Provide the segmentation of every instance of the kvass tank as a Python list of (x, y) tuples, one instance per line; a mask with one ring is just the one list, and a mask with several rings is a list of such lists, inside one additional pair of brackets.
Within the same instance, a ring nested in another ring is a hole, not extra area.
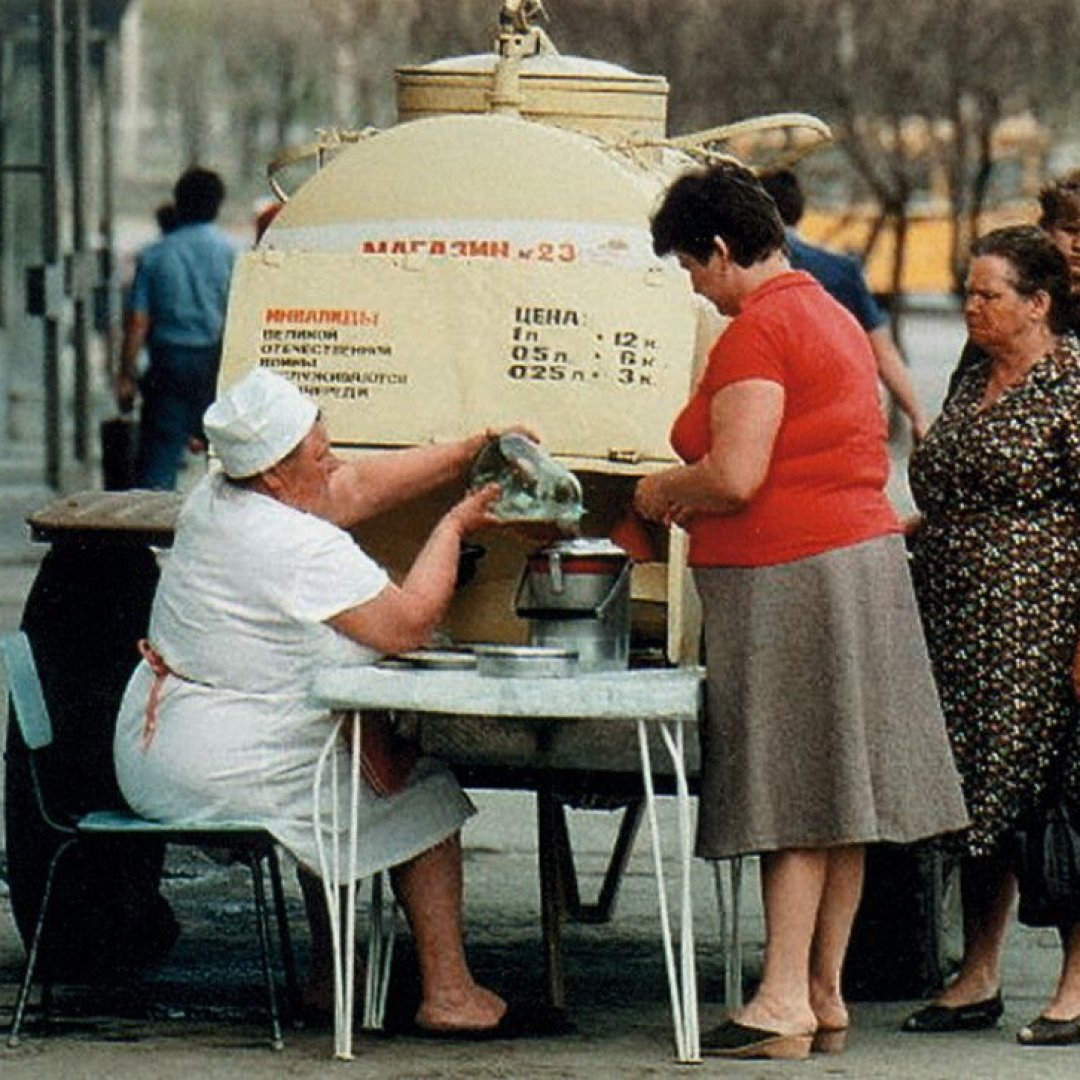
[[(388, 130), (335, 134), (311, 149), (320, 168), (287, 199), (256, 250), (239, 259), (229, 301), (221, 376), (226, 384), (257, 363), (280, 370), (318, 400), (335, 446), (358, 451), (458, 437), (481, 428), (523, 423), (540, 433), (548, 452), (577, 472), (585, 488), (585, 533), (606, 536), (626, 511), (636, 477), (673, 460), (666, 433), (687, 394), (695, 365), (721, 327), (717, 316), (697, 300), (679, 266), (652, 254), (648, 220), (664, 187), (676, 173), (711, 155), (718, 140), (742, 131), (741, 125), (674, 139), (665, 136), (667, 81), (602, 62), (561, 56), (533, 20), (540, 6), (528, 0), (504, 3), (496, 51), (398, 71), (399, 123)], [(669, 659), (696, 655), (696, 629), (687, 615), (682, 534), (659, 538), (654, 558), (635, 568), (635, 613), (641, 630), (658, 633)], [(510, 602), (525, 550), (502, 535), (491, 538), (481, 574), (457, 599), (450, 630), (462, 640), (521, 640)], [(366, 547), (393, 567), (411, 560), (443, 503), (435, 501), (361, 536)], [(783, 129), (786, 150), (821, 139), (824, 126), (811, 118), (784, 117), (764, 123)], [(296, 151), (277, 163), (296, 163)]]

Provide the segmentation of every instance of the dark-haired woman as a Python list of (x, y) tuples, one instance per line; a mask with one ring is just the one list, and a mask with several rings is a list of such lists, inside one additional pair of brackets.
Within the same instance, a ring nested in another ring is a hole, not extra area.
[[(972, 356), (943, 412), (910, 462), (911, 488), (924, 518), (913, 536), (914, 576), (941, 698), (972, 821), (962, 843), (961, 879), (964, 914), (964, 953), (959, 976), (935, 1000), (906, 1019), (903, 1030), (919, 1033), (995, 1027), (1002, 1014), (1001, 959), (1017, 885), (1004, 860), (1002, 841), (1016, 821), (1062, 791), (1080, 800), (1080, 707), (1080, 362), (1080, 345), (1068, 328), (1071, 301), (1069, 265), (1057, 246), (1041, 230), (1026, 226), (996, 230), (972, 244), (964, 307)], [(1057, 989), (1040, 1016), (1018, 1033), (1024, 1044), (1080, 1043), (1080, 908), (1074, 921), (1060, 928), (1065, 954)]]
[[(1080, 334), (1080, 170), (1074, 170), (1064, 176), (1050, 181), (1040, 191), (1038, 197), (1038, 226), (1067, 260), (1070, 274), (1071, 293), (1066, 309), (1067, 329)], [(950, 377), (945, 397), (944, 407), (950, 403), (966, 373), (982, 359), (981, 350), (970, 337), (961, 352), (956, 366)]]
[(908, 842), (964, 827), (966, 816), (912, 594), (900, 524), (884, 493), (889, 466), (874, 358), (862, 328), (810, 275), (790, 270), (776, 206), (749, 171), (727, 164), (686, 174), (671, 186), (651, 224), (657, 254), (675, 253), (696, 291), (732, 318), (671, 435), (684, 464), (641, 479), (635, 505), (646, 518), (685, 525), (690, 535), (690, 556), (704, 609), (708, 707), (702, 733), (702, 771), (697, 853), (708, 860), (760, 853), (766, 938), (761, 983), (747, 1006), (703, 1038), (703, 1052), (732, 1057), (799, 1057), (808, 1053), (816, 1035), (819, 1048), (838, 1048), (850, 1019), (841, 991), (841, 969), (862, 884), (863, 844), (878, 841)]

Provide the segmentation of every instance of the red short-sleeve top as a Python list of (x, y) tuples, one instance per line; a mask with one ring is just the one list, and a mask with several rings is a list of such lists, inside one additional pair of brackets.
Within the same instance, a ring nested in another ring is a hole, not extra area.
[(713, 396), (725, 386), (752, 378), (777, 382), (785, 389), (784, 410), (766, 479), (748, 507), (735, 515), (699, 514), (689, 523), (691, 566), (756, 566), (788, 562), (902, 530), (884, 489), (888, 478), (887, 430), (879, 399), (875, 359), (866, 335), (855, 319), (806, 272), (786, 272), (767, 281), (744, 300), (742, 308), (713, 347), (705, 373), (671, 429), (671, 445), (688, 464), (703, 458), (710, 446), (710, 410)]

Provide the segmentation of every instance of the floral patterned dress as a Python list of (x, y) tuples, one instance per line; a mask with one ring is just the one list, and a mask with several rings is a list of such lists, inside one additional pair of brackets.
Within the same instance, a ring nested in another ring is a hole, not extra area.
[(979, 406), (990, 372), (990, 361), (982, 356), (968, 368), (944, 411), (910, 461), (910, 484), (925, 521), (913, 543), (913, 576), (945, 717), (973, 824), (964, 839), (968, 855), (992, 855), (1006, 831), (1026, 809), (1038, 804), (1062, 768), (1066, 790), (1080, 798), (1080, 714), (1069, 674), (1080, 631), (1080, 343), (1070, 333), (1025, 378), (984, 409)]

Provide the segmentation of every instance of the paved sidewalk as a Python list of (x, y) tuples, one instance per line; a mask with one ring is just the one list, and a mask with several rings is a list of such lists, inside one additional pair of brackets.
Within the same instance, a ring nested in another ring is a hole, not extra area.
[[(1057, 956), (1051, 933), (1015, 931), (1009, 948), (1006, 979), (1007, 1014), (1000, 1030), (942, 1037), (901, 1035), (896, 1028), (912, 1002), (853, 1003), (854, 1030), (845, 1054), (816, 1056), (805, 1062), (674, 1065), (648, 840), (638, 842), (615, 918), (609, 926), (567, 926), (565, 946), (568, 997), (578, 1032), (558, 1039), (467, 1045), (400, 1038), (358, 1038), (353, 1062), (334, 1067), (362, 1077), (650, 1077), (702, 1074), (749, 1077), (971, 1080), (1065, 1080), (1079, 1075), (1080, 1049), (1028, 1049), (1014, 1043), (1014, 1029), (1035, 1014), (1053, 976)], [(172, 958), (143, 984), (119, 993), (111, 981), (100, 987), (63, 990), (59, 1013), (67, 1018), (50, 1037), (33, 1036), (15, 1051), (0, 1049), (0, 1072), (6, 1078), (240, 1076), (325, 1076), (333, 1042), (329, 1031), (287, 1033), (285, 1051), (276, 1055), (266, 1047), (243, 873), (189, 855), (171, 859), (166, 889), (184, 929)], [(481, 978), (516, 1000), (540, 1000), (542, 986), (533, 806), (524, 794), (478, 792), (479, 816), (466, 830), (468, 938), (473, 965)], [(694, 879), (703, 1029), (720, 1020), (722, 976), (710, 874), (699, 864)], [(574, 813), (572, 824), (588, 888), (594, 887), (615, 824), (610, 813)], [(0, 1018), (6, 1019), (14, 994), (21, 954), (0, 892)], [(406, 935), (401, 932), (392, 998), (407, 998), (416, 979)], [(760, 961), (760, 912), (750, 887), (745, 922), (751, 978)], [(293, 926), (303, 935), (299, 898), (289, 883)]]

